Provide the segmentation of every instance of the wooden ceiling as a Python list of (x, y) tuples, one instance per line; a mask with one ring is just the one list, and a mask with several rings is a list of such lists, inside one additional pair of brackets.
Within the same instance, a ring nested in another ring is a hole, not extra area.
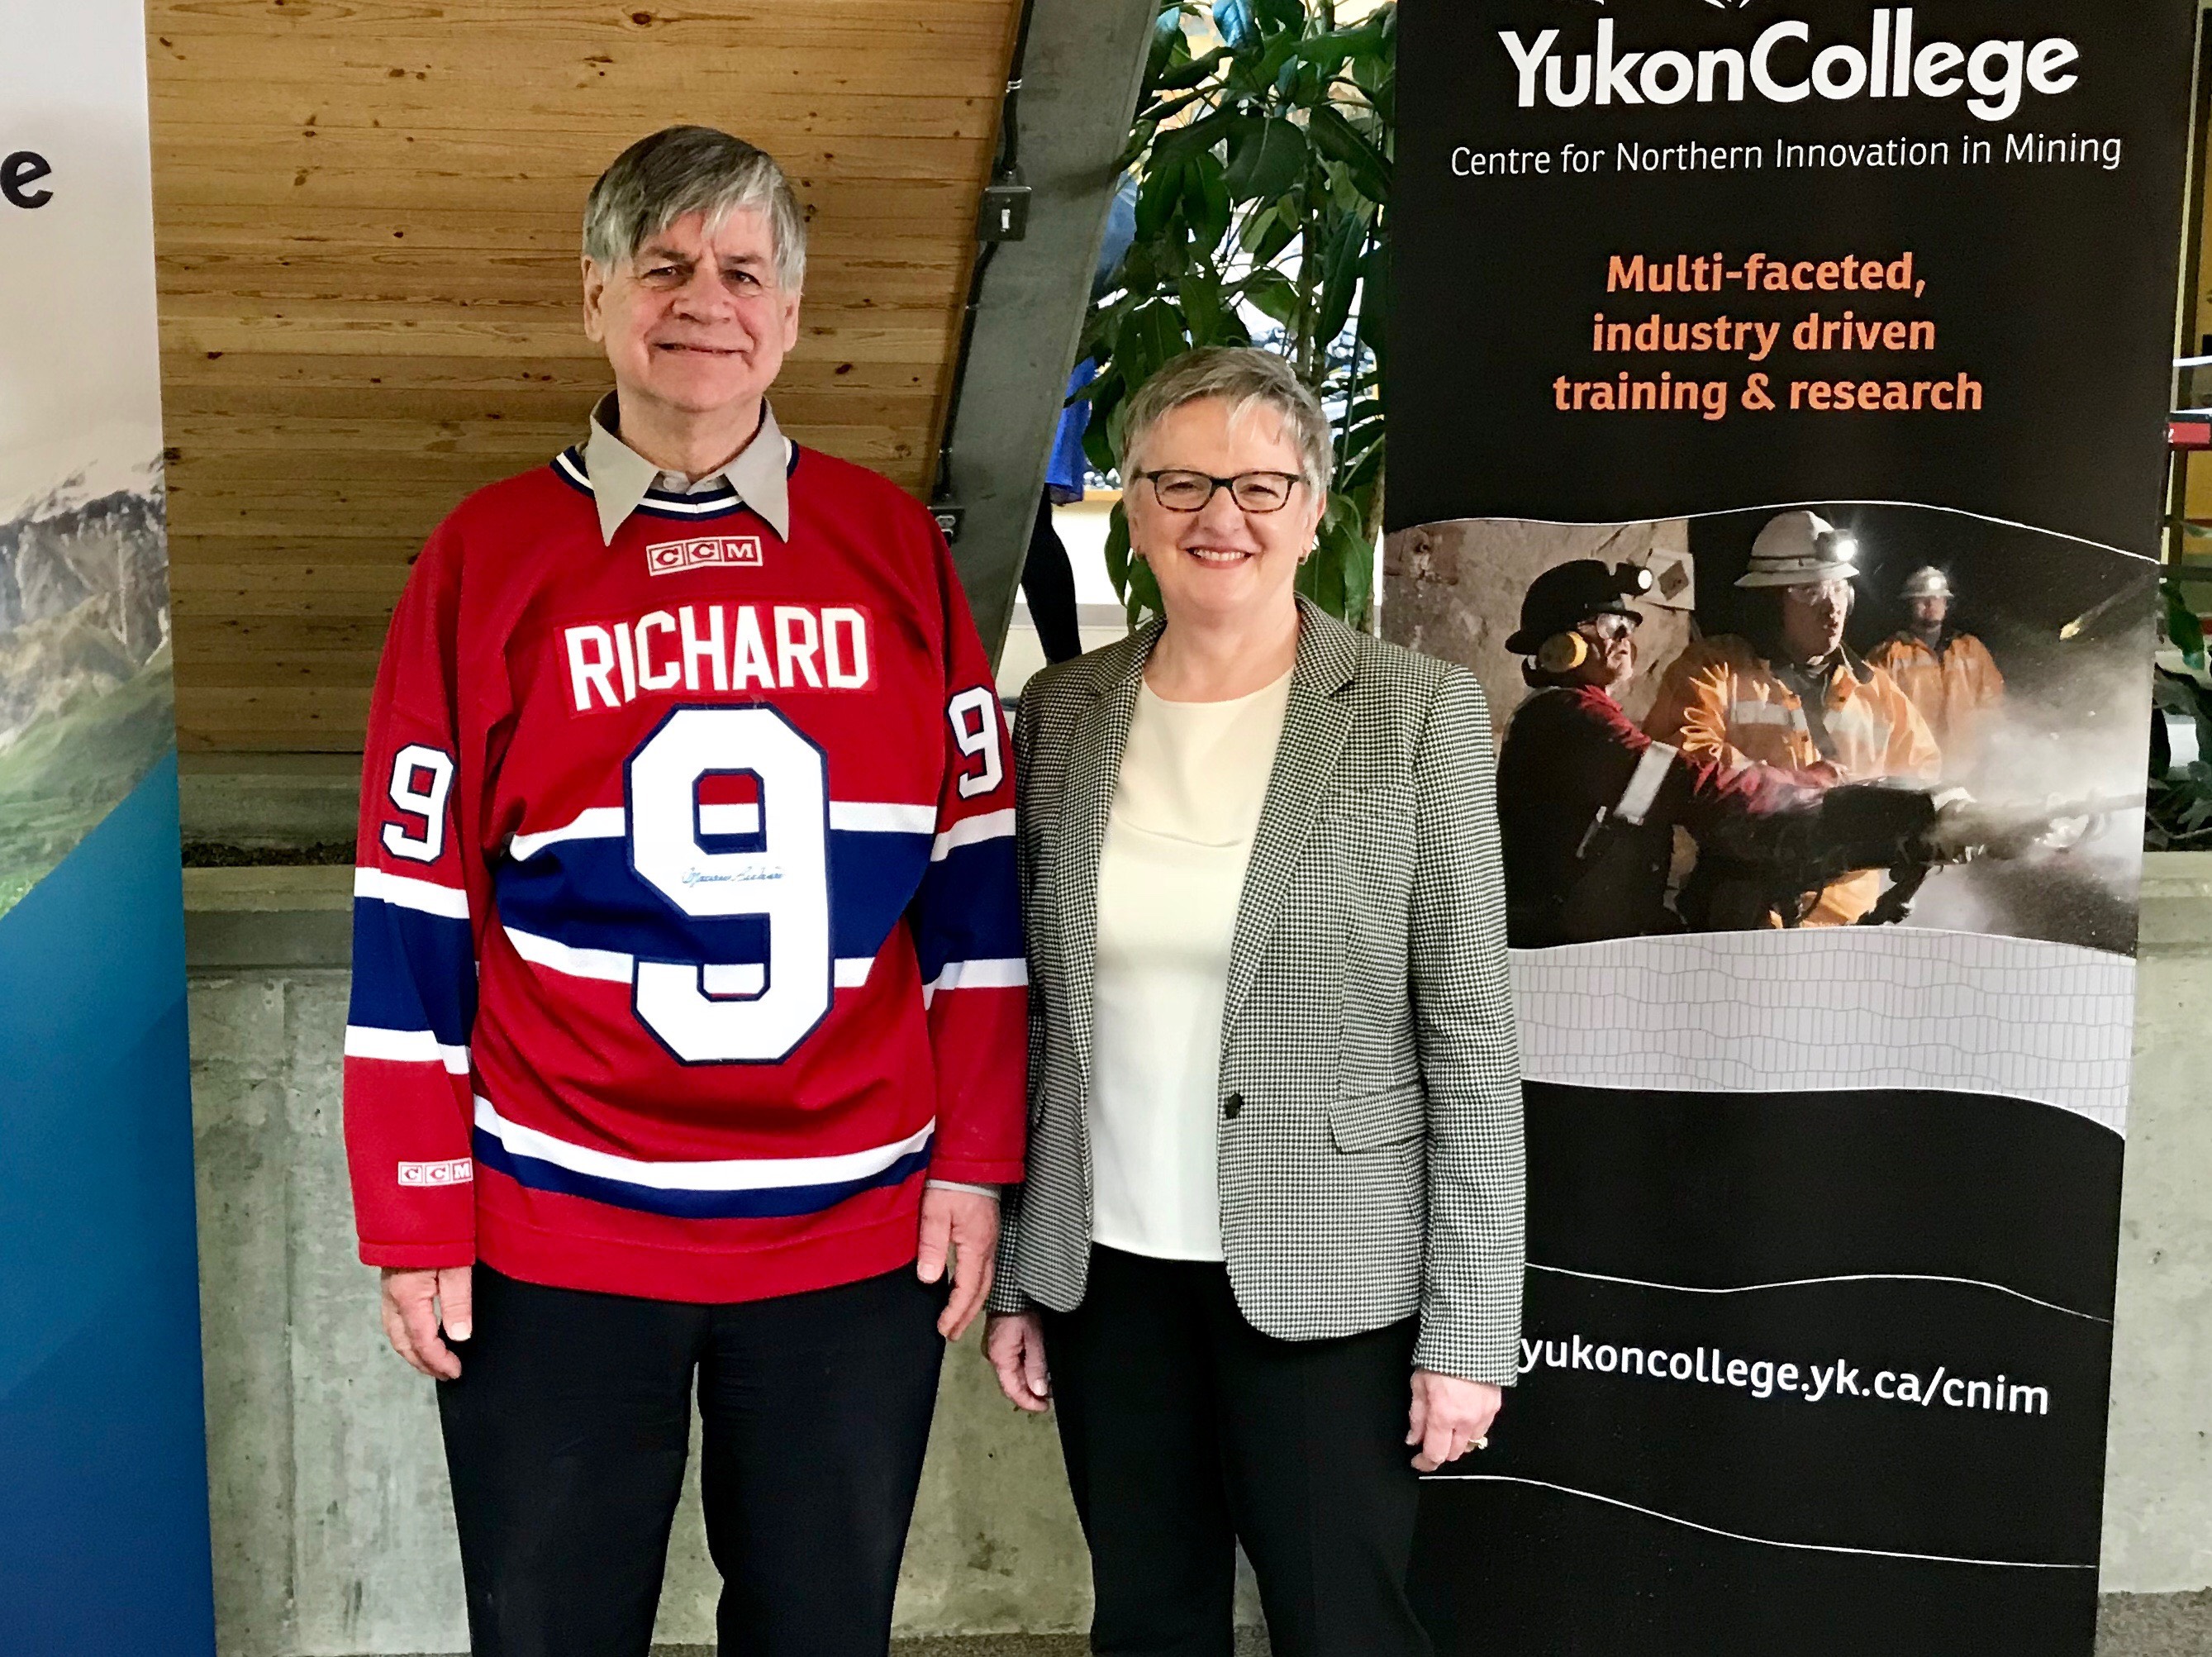
[(466, 490), (544, 461), (577, 436), (607, 373), (577, 320), (577, 233), (585, 192), (608, 161), (635, 137), (677, 121), (717, 125), (756, 142), (781, 160), (812, 220), (801, 341), (774, 394), (780, 420), (799, 439), (881, 470), (919, 494), (929, 482), (1020, 0), (149, 0), (149, 49), (180, 743), (192, 750), (357, 750), (383, 630), (412, 556), (430, 528)]

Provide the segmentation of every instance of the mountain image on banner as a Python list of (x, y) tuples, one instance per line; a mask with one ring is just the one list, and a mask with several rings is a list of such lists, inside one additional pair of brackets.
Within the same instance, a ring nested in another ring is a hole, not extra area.
[(0, 915), (9, 910), (129, 793), (174, 740), (162, 466), (157, 451), (137, 461), (94, 460), (15, 490), (0, 528)]

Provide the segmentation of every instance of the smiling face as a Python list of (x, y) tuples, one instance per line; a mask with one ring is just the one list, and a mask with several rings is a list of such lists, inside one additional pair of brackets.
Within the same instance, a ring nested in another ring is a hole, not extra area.
[[(1150, 479), (1139, 479), (1124, 494), (1132, 549), (1148, 562), (1159, 587), (1169, 623), (1183, 617), (1206, 625), (1235, 624), (1261, 618), (1275, 610), (1295, 613), (1294, 582), (1299, 562), (1312, 545), (1326, 497), (1303, 480), (1291, 488), (1286, 503), (1273, 512), (1249, 512), (1237, 506), (1227, 489), (1218, 489), (1196, 513), (1176, 513), (1161, 505)], [(1186, 470), (1222, 478), (1255, 471), (1303, 474), (1304, 460), (1279, 417), (1262, 405), (1232, 421), (1229, 402), (1211, 396), (1182, 405), (1160, 418), (1144, 436), (1133, 471)]]
[(772, 228), (764, 210), (742, 210), (730, 213), (709, 233), (705, 215), (694, 212), (646, 241), (629, 260), (606, 268), (586, 258), (583, 268), (586, 332), (605, 349), (625, 403), (649, 401), (681, 417), (707, 416), (756, 405), (772, 383), (797, 336), (799, 294), (782, 289), (777, 278)]

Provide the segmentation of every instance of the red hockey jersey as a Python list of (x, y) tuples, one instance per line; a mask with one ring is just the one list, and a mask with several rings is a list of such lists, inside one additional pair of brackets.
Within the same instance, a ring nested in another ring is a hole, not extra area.
[(353, 998), (346, 1039), (345, 1124), (362, 1259), (415, 1269), (476, 1262), (538, 1283), (696, 1302), (750, 1299), (860, 1280), (914, 1259), (923, 1175), (983, 1184), (1021, 1178), (1026, 988), (1012, 840), (1014, 794), (1005, 722), (965, 601), (933, 518), (883, 478), (816, 451), (791, 449), (787, 539), (725, 488), (690, 496), (653, 491), (605, 544), (581, 450), (471, 496), (432, 534), (394, 615), (371, 708), (356, 890)]

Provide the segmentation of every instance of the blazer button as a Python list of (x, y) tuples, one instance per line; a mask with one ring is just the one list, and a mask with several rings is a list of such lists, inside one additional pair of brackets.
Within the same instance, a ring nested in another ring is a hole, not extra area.
[(1241, 1093), (1232, 1092), (1224, 1101), (1223, 1108), (1224, 1117), (1231, 1121), (1237, 1118), (1241, 1113), (1244, 1104)]

